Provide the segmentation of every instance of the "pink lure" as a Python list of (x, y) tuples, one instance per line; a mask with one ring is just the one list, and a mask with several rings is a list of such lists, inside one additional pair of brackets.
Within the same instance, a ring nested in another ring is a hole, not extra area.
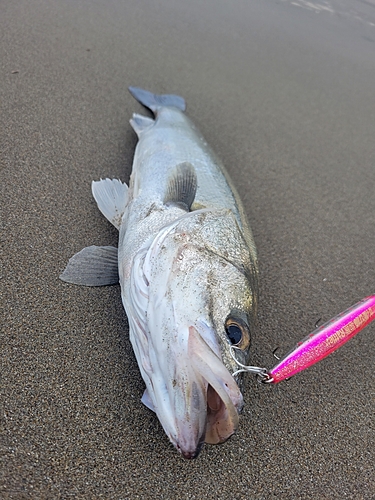
[(294, 349), (287, 354), (277, 365), (268, 372), (266, 382), (273, 383), (277, 383), (296, 374), (321, 360), (336, 350), (370, 323), (375, 317), (375, 294), (362, 300), (317, 329), (296, 345)]

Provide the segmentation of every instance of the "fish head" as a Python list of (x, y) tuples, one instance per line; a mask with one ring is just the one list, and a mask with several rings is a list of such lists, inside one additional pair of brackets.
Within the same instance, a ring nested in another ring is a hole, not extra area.
[(236, 345), (240, 362), (245, 362), (250, 344), (250, 334), (256, 302), (256, 278), (251, 271), (257, 272), (240, 229), (232, 213), (227, 210), (200, 210), (188, 214), (160, 231), (147, 250), (140, 256), (138, 265), (134, 266), (135, 279), (133, 284), (142, 283), (134, 303), (135, 315), (130, 315), (131, 339), (146, 386), (151, 405), (172, 442), (185, 458), (196, 458), (205, 441), (212, 444), (224, 442), (235, 432), (238, 425), (238, 416), (243, 404), (239, 377), (233, 378), (232, 373), (239, 369), (230, 352), (230, 346)]

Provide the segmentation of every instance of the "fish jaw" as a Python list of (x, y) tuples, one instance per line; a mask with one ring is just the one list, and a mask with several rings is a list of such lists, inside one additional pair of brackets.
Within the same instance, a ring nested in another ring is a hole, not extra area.
[[(238, 425), (238, 413), (242, 407), (243, 401), (241, 392), (232, 376), (223, 364), (221, 358), (214, 352), (194, 326), (190, 326), (178, 334), (180, 338), (185, 338), (184, 346), (181, 350), (181, 343), (173, 349), (173, 358), (179, 361), (172, 369), (173, 363), (160, 363), (151, 379), (152, 390), (147, 389), (158, 417), (171, 442), (185, 459), (192, 459), (198, 456), (205, 442), (212, 444), (223, 443), (236, 432)], [(175, 371), (172, 376), (171, 369)]]
[[(191, 459), (196, 458), (199, 454), (205, 442), (206, 428), (207, 388), (207, 382), (190, 365), (186, 364), (178, 367), (180, 373), (178, 377), (174, 379), (175, 383), (175, 387), (170, 387), (169, 394), (172, 414), (163, 414), (157, 413), (159, 418), (171, 441), (184, 458)], [(174, 434), (168, 433), (168, 428), (170, 424), (175, 431)], [(173, 422), (169, 422), (172, 416)]]

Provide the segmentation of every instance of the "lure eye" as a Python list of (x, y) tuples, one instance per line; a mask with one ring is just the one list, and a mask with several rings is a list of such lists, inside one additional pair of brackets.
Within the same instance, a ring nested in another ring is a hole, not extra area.
[(235, 346), (241, 349), (245, 349), (249, 347), (250, 343), (250, 334), (249, 329), (246, 323), (240, 319), (232, 317), (228, 317), (225, 323), (225, 329), (230, 343)]

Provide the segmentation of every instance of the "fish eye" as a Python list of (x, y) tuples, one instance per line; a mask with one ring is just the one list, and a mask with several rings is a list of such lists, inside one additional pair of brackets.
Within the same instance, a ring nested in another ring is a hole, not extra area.
[(250, 334), (248, 325), (242, 320), (240, 318), (228, 317), (225, 323), (225, 329), (230, 343), (235, 346), (243, 350), (249, 347), (250, 343)]

